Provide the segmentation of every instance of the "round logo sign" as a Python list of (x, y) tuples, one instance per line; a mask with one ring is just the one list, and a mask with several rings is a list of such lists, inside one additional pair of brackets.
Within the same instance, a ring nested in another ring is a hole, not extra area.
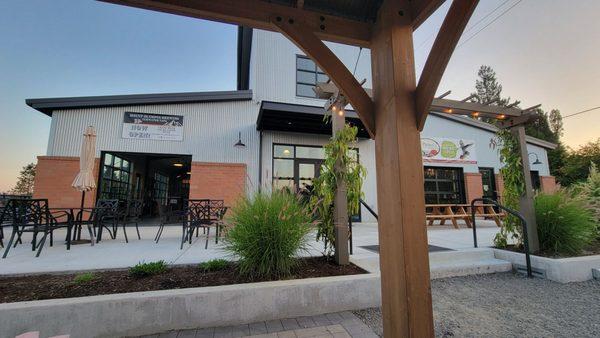
[(421, 141), (422, 156), (428, 158), (434, 157), (440, 153), (440, 146), (435, 140), (427, 138), (422, 138)]

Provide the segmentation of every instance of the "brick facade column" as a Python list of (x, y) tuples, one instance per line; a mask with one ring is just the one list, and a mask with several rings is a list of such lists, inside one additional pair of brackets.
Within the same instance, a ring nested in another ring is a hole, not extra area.
[(555, 193), (558, 188), (555, 177), (553, 176), (540, 176), (541, 190), (542, 192), (547, 193)]
[(223, 199), (226, 205), (231, 207), (235, 204), (236, 200), (244, 194), (246, 190), (246, 164), (238, 163), (220, 163), (192, 162), (191, 167), (189, 199)]
[[(81, 192), (77, 191), (70, 186), (79, 171), (79, 157), (40, 156), (38, 156), (34, 186), (33, 198), (39, 198), (48, 199), (49, 206), (53, 208), (74, 207), (79, 207), (81, 203)], [(86, 193), (85, 207), (91, 207), (95, 204), (96, 196), (96, 189)], [(99, 170), (99, 159), (96, 157), (94, 168), (94, 176), (97, 182)]]
[(504, 190), (504, 183), (501, 174), (495, 174), (496, 192), (497, 192), (498, 202), (502, 203), (502, 198)]
[(476, 198), (481, 198), (483, 195), (483, 190), (482, 175), (479, 173), (464, 173), (465, 190), (466, 196), (466, 202), (469, 203)]

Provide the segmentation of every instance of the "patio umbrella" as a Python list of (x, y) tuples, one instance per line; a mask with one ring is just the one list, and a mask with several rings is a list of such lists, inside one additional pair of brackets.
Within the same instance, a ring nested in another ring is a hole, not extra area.
[[(96, 188), (96, 184), (93, 173), (95, 158), (95, 153), (96, 133), (93, 126), (88, 126), (83, 135), (83, 139), (80, 156), (80, 169), (71, 186), (82, 193), (81, 204), (81, 209), (84, 208), (85, 195), (87, 191), (90, 191)], [(80, 239), (81, 233), (81, 228), (79, 228), (78, 235), (78, 239)]]

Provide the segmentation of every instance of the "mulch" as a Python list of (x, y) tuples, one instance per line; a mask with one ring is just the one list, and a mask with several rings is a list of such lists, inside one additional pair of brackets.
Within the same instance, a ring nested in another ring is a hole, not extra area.
[(84, 283), (74, 283), (74, 277), (83, 273), (30, 275), (14, 277), (0, 277), (0, 303), (5, 303), (36, 300), (80, 297), (109, 294), (201, 287), (248, 283), (254, 282), (348, 275), (362, 274), (367, 272), (354, 265), (340, 266), (324, 257), (301, 258), (299, 267), (292, 275), (285, 278), (253, 279), (245, 278), (238, 273), (237, 266), (233, 263), (223, 270), (208, 272), (202, 270), (196, 266), (177, 266), (169, 267), (167, 271), (157, 275), (142, 277), (135, 277), (129, 274), (129, 270), (110, 270), (94, 272), (94, 279)]

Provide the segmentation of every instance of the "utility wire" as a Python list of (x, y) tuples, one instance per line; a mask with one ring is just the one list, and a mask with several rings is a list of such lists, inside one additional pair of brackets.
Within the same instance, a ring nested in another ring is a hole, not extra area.
[(483, 27), (464, 41), (457, 46), (458, 49), (476, 36), (482, 31), (489, 26), (499, 19), (501, 17), (507, 13), (517, 5), (523, 1), (519, 0), (514, 4), (504, 11)]
[(562, 117), (563, 119), (574, 116), (588, 112), (595, 110), (600, 109), (600, 106), (596, 107), (588, 109), (575, 113), (567, 115)]
[[(506, 0), (497, 6), (491, 11), (482, 18), (470, 26), (470, 28), (466, 30), (463, 34), (465, 34), (471, 31), (480, 23), (484, 20), (488, 18), (488, 17), (506, 4), (509, 0)], [(434, 32), (417, 47), (417, 51), (418, 50), (424, 46), (428, 41), (436, 35), (436, 32)]]
[(358, 65), (362, 50), (362, 47), (360, 47), (358, 55), (356, 61), (353, 72), (353, 74), (354, 76)]

